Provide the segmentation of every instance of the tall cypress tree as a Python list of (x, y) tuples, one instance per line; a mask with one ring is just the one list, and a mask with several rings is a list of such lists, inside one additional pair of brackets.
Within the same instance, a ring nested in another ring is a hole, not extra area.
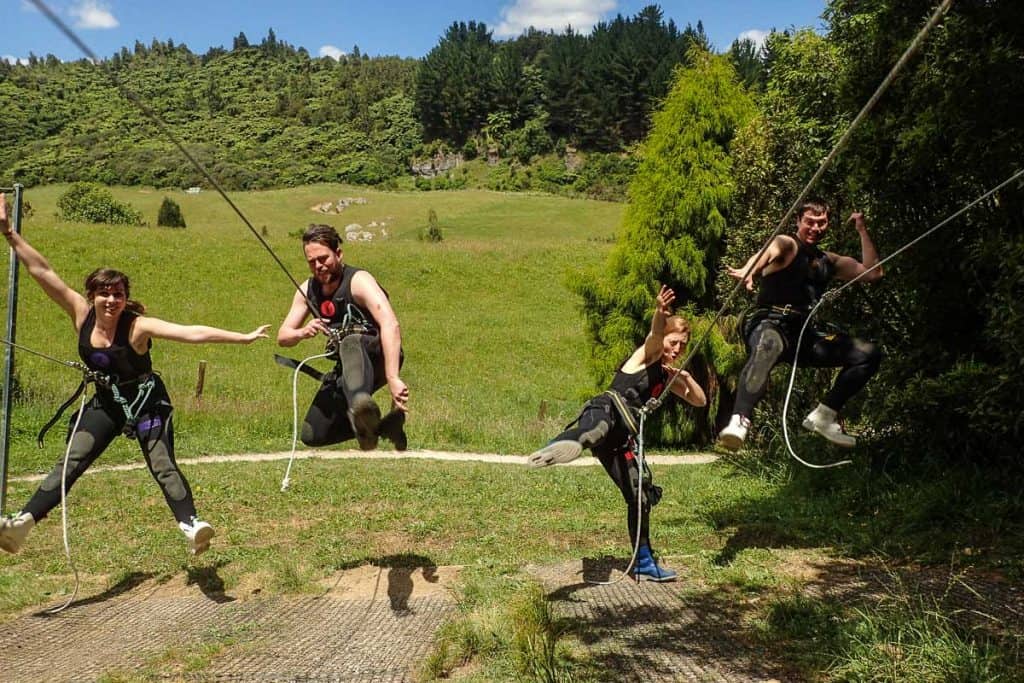
[[(754, 114), (753, 103), (738, 82), (728, 59), (696, 51), (688, 55), (694, 66), (677, 70), (674, 83), (660, 110), (654, 114), (652, 130), (643, 145), (640, 164), (628, 190), (630, 200), (616, 244), (607, 264), (599, 271), (576, 277), (571, 285), (582, 298), (587, 332), (593, 345), (592, 358), (599, 383), (605, 384), (618, 366), (645, 337), (652, 301), (660, 282), (671, 286), (677, 293), (677, 303), (698, 313), (711, 309), (716, 301), (711, 279), (717, 270), (733, 186), (729, 145), (736, 130)], [(696, 432), (699, 440), (711, 437), (705, 426)]]

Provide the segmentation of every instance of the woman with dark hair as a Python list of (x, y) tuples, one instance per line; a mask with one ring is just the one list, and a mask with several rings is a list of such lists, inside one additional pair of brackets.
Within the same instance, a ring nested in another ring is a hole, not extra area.
[[(675, 375), (669, 391), (691, 405), (699, 407), (706, 405), (706, 394), (688, 372), (672, 366), (683, 354), (690, 338), (690, 325), (684, 318), (670, 314), (675, 295), (670, 288), (662, 286), (657, 296), (650, 331), (643, 344), (637, 348), (616, 372), (609, 390), (587, 402), (574, 422), (546, 446), (530, 455), (528, 461), (532, 468), (565, 463), (575, 460), (586, 447), (597, 457), (622, 494), (627, 507), (627, 522), (631, 541), (635, 546), (640, 535), (634, 575), (640, 580), (671, 581), (677, 574), (656, 564), (650, 543), (649, 528), (650, 509), (660, 498), (660, 488), (653, 485), (649, 470), (641, 471), (634, 453), (634, 438), (637, 434), (636, 413), (649, 399), (658, 397)], [(639, 488), (642, 493), (641, 510), (638, 518), (637, 494)]]
[[(266, 336), (267, 324), (245, 334), (200, 325), (181, 325), (146, 316), (144, 306), (130, 299), (130, 279), (117, 270), (102, 268), (91, 273), (85, 281), (85, 297), (71, 288), (58, 276), (46, 259), (9, 225), (4, 195), (0, 192), (0, 231), (23, 265), (48, 296), (70, 316), (78, 337), (79, 355), (86, 366), (104, 379), (96, 384), (96, 393), (79, 414), (72, 416), (69, 427), (66, 490), (70, 488), (120, 432), (137, 440), (149, 467), (194, 554), (206, 551), (215, 532), (212, 526), (198, 518), (191, 489), (175, 462), (170, 400), (161, 378), (153, 372), (149, 351), (153, 338), (189, 343), (227, 343), (248, 344)], [(0, 548), (11, 553), (18, 552), (31, 529), (61, 502), (61, 486), (63, 457), (17, 515), (0, 520)], [(77, 430), (70, 432), (77, 421)]]

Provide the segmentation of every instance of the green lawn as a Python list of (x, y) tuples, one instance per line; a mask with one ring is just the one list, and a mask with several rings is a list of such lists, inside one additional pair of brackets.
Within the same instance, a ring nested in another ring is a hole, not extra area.
[[(564, 285), (567, 272), (601, 262), (620, 219), (621, 204), (479, 191), (386, 193), (331, 184), (292, 189), (238, 194), (232, 197), (260, 231), (266, 226), (267, 240), (299, 281), (307, 275), (297, 235), (309, 222), (326, 222), (342, 229), (352, 223), (387, 222), (388, 239), (345, 245), (346, 261), (370, 270), (388, 291), (402, 325), (406, 362), (403, 374), (412, 394), (409, 447), (524, 453), (544, 442), (568, 420), (592, 388), (577, 301)], [(51, 186), (25, 192), (34, 212), (24, 225), (25, 236), (42, 251), (69, 284), (78, 287), (91, 270), (103, 264), (126, 271), (133, 280), (132, 295), (146, 304), (151, 315), (174, 321), (248, 330), (263, 322), (278, 326), (289, 306), (293, 286), (223, 200), (210, 191), (195, 196), (174, 192), (189, 227), (184, 230), (63, 224), (53, 216), (62, 186)], [(287, 449), (291, 435), (291, 377), (271, 360), (277, 346), (270, 340), (248, 347), (155, 343), (154, 360), (175, 401), (179, 452), (183, 455)], [(12, 474), (44, 470), (58, 457), (60, 434), (55, 430), (45, 451), (35, 447), (34, 434), (78, 382), (74, 372), (20, 353), (17, 376), (22, 394), (13, 414)], [(75, 338), (68, 319), (23, 272), (19, 309), (18, 342), (63, 358), (75, 359)], [(165, 191), (115, 187), (114, 196), (137, 207), (153, 222)], [(315, 213), (311, 206), (343, 197), (365, 197), (367, 201), (336, 216)], [(437, 245), (416, 239), (430, 209), (437, 213), (445, 239)], [(136, 451), (122, 439), (106, 455), (107, 462), (136, 460)], [(202, 405), (192, 399), (200, 358), (209, 362)], [(297, 358), (321, 352), (323, 346), (308, 342), (288, 351)], [(316, 386), (303, 378), (300, 400), (304, 409)], [(548, 403), (545, 419), (537, 419), (542, 400)]]

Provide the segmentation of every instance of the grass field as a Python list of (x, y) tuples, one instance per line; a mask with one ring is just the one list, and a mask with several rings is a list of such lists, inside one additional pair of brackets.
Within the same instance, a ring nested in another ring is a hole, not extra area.
[[(406, 363), (402, 373), (411, 390), (410, 448), (527, 453), (567, 422), (592, 388), (577, 303), (563, 284), (568, 271), (601, 262), (621, 216), (621, 204), (476, 191), (441, 193), (386, 193), (329, 184), (285, 190), (237, 194), (234, 199), (299, 280), (307, 275), (297, 235), (309, 222), (325, 222), (342, 230), (351, 223), (387, 222), (388, 238), (345, 245), (346, 261), (371, 271), (389, 292), (402, 326)], [(90, 270), (103, 264), (126, 271), (133, 280), (132, 295), (146, 304), (151, 315), (182, 323), (204, 323), (243, 331), (270, 322), (272, 336), (289, 306), (293, 286), (226, 203), (210, 191), (197, 195), (175, 194), (189, 227), (184, 230), (66, 224), (54, 218), (56, 201), (64, 187), (50, 186), (25, 192), (34, 210), (22, 229), (68, 283), (78, 288)], [(291, 374), (271, 361), (277, 345), (269, 340), (248, 347), (155, 343), (153, 357), (175, 401), (179, 452), (184, 455), (288, 449), (291, 433)], [(34, 434), (78, 382), (74, 371), (19, 353), (17, 375), (22, 392), (13, 414), (12, 474), (46, 469), (58, 456), (60, 436), (56, 429), (46, 450), (35, 448)], [(68, 319), (23, 272), (19, 301), (18, 342), (61, 358), (75, 359), (75, 338)], [(165, 191), (115, 187), (115, 197), (136, 207), (153, 223)], [(312, 212), (314, 204), (358, 195), (368, 200), (335, 216)], [(436, 245), (416, 238), (432, 208), (437, 214), (445, 239)], [(202, 404), (192, 399), (200, 358), (209, 361)], [(133, 459), (137, 454), (121, 439), (104, 458), (107, 463)], [(308, 342), (288, 351), (299, 358), (321, 352), (322, 345)], [(316, 386), (303, 378), (300, 399), (303, 411)], [(544, 419), (538, 419), (542, 401), (547, 403)]]
[[(229, 463), (185, 467), (201, 514), (219, 529), (211, 553), (190, 561), (182, 537), (147, 471), (110, 472), (82, 478), (70, 496), (71, 535), (85, 596), (129, 590), (141, 581), (182, 575), (230, 591), (252, 584), (268, 594), (308, 592), (336, 571), (368, 563), (390, 566), (464, 565), (463, 619), (446, 628), (428, 674), (444, 676), (459, 661), (479, 664), (479, 680), (600, 680), (599, 674), (545, 646), (547, 662), (525, 662), (513, 651), (524, 619), (541, 632), (551, 626), (542, 595), (517, 572), (525, 564), (628, 554), (621, 497), (600, 468), (550, 468), (536, 473), (517, 466), (411, 461), (299, 461), (288, 494), (278, 492), (283, 463)], [(322, 185), (233, 196), (299, 280), (306, 276), (297, 234), (309, 223), (388, 223), (388, 239), (346, 245), (347, 262), (369, 269), (389, 291), (402, 326), (412, 410), (409, 426), (411, 448), (527, 453), (558, 431), (593, 389), (577, 302), (565, 285), (566, 273), (602, 262), (624, 207), (600, 202), (485, 192), (381, 193), (359, 188)], [(898, 481), (872, 475), (861, 452), (854, 467), (828, 472), (765, 473), (755, 455), (707, 466), (662, 468), (656, 474), (667, 495), (654, 512), (652, 535), (657, 548), (717, 604), (754, 605), (744, 635), (774, 649), (813, 680), (1020, 680), (1024, 642), (995, 642), (959, 628), (929, 604), (857, 608), (794, 596), (786, 555), (959, 567), (979, 564), (1020, 582), (1023, 499), (990, 492), (983, 477), (949, 475)], [(73, 287), (99, 264), (120, 268), (133, 277), (133, 293), (157, 318), (246, 330), (267, 322), (276, 328), (288, 308), (293, 288), (248, 230), (215, 194), (177, 195), (188, 229), (119, 228), (61, 223), (52, 215), (62, 186), (27, 191), (34, 210), (23, 231)], [(271, 360), (277, 346), (270, 340), (247, 347), (155, 343), (154, 360), (175, 401), (178, 456), (288, 449), (291, 435), (291, 375)], [(19, 353), (10, 473), (45, 472), (62, 453), (60, 430), (53, 430), (45, 449), (35, 447), (35, 432), (79, 381), (75, 372)], [(63, 556), (59, 517), (36, 529), (20, 555), (0, 554), (0, 621), (63, 595), (74, 583)], [(71, 323), (24, 275), (19, 306), (18, 342), (67, 360), (76, 357)], [(154, 220), (164, 191), (116, 187), (113, 192)], [(335, 217), (314, 213), (315, 204), (358, 195), (368, 200)], [(99, 464), (140, 461), (136, 447), (121, 438)], [(437, 245), (416, 238), (433, 208), (446, 239)], [(31, 495), (35, 483), (11, 483), (8, 510)], [(192, 396), (200, 359), (209, 362), (203, 401)], [(953, 677), (932, 676), (929, 662), (955, 662)], [(900, 668), (904, 642), (913, 644), (916, 669)], [(311, 379), (300, 383), (300, 413), (315, 389)], [(299, 358), (322, 351), (309, 341), (289, 353)], [(902, 672), (898, 677), (872, 677), (879, 666)], [(522, 673), (564, 666), (555, 677)], [(542, 633), (536, 642), (555, 643), (558, 633)], [(459, 643), (477, 642), (477, 651), (459, 650)]]

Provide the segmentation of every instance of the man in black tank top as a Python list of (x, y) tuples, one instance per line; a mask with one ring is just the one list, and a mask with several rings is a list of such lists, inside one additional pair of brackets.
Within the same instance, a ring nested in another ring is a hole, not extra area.
[[(280, 346), (287, 347), (322, 334), (327, 336), (337, 362), (335, 370), (327, 374), (307, 413), (302, 426), (301, 439), (307, 446), (321, 446), (341, 442), (356, 437), (362, 450), (375, 449), (380, 435), (390, 439), (398, 450), (405, 450), (404, 421), (410, 391), (399, 375), (402, 362), (400, 327), (386, 293), (369, 272), (344, 264), (340, 237), (332, 226), (313, 224), (302, 234), (303, 250), (312, 275), (294, 295), (291, 307), (276, 336)], [(392, 410), (384, 419), (371, 394), (384, 385), (388, 386), (392, 401)], [(312, 306), (318, 313), (307, 324)]]
[[(756, 253), (742, 268), (727, 268), (729, 276), (745, 282), (748, 290), (753, 291), (755, 278), (760, 278), (757, 308), (745, 321), (743, 333), (750, 356), (739, 376), (735, 406), (729, 423), (719, 435), (719, 444), (731, 450), (738, 450), (746, 437), (754, 407), (765, 393), (771, 369), (779, 362), (793, 363), (799, 334), (807, 315), (820, 299), (831, 279), (853, 280), (879, 262), (878, 253), (868, 233), (863, 215), (855, 211), (849, 219), (860, 234), (861, 260), (821, 250), (818, 246), (829, 225), (829, 207), (823, 202), (811, 199), (799, 208), (795, 235), (778, 235), (758, 260)], [(802, 423), (804, 428), (820, 434), (834, 444), (847, 448), (855, 446), (855, 438), (844, 433), (838, 421), (838, 413), (849, 398), (862, 388), (878, 368), (882, 356), (876, 345), (841, 333), (823, 333), (809, 328), (800, 349), (799, 363), (816, 367), (841, 367), (840, 372), (832, 388)], [(882, 268), (876, 268), (861, 278), (860, 282), (875, 282), (883, 276)]]

